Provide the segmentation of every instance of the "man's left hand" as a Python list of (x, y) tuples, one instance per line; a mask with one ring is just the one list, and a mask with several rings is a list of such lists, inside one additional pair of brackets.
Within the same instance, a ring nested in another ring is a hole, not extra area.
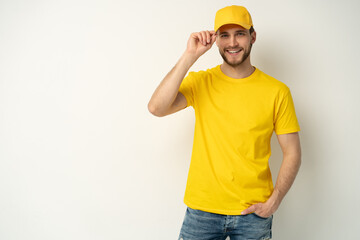
[(255, 212), (255, 214), (261, 217), (266, 218), (270, 217), (276, 210), (267, 203), (269, 202), (264, 202), (266, 203), (261, 203), (255, 204), (244, 210), (241, 214), (242, 215), (246, 215)]

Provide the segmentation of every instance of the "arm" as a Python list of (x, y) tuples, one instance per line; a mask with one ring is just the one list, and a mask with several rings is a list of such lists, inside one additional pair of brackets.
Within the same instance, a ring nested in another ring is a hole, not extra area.
[(242, 212), (242, 214), (248, 214), (254, 212), (259, 215), (264, 217), (268, 217), (272, 215), (278, 208), (281, 202), (290, 188), (294, 181), (300, 167), (301, 163), (301, 150), (300, 141), (299, 137), (298, 132), (286, 134), (277, 135), (279, 143), (281, 147), (283, 154), (283, 161), (279, 172), (274, 190), (272, 194), (268, 200), (264, 203), (259, 203), (251, 206), (247, 209)]
[(184, 96), (178, 91), (183, 79), (190, 68), (196, 61), (199, 57), (211, 48), (216, 39), (215, 31), (203, 31), (198, 33), (192, 33), (188, 41), (186, 50), (172, 70), (167, 74), (155, 91), (152, 96), (148, 104), (148, 109), (153, 115), (158, 116), (164, 116), (173, 113), (182, 109), (187, 106), (187, 102)]

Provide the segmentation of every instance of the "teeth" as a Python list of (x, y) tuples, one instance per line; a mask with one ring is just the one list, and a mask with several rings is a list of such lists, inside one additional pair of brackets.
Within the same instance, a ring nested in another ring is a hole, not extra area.
[(232, 53), (236, 53), (241, 51), (240, 50), (236, 51), (232, 51), (228, 50), (228, 52)]

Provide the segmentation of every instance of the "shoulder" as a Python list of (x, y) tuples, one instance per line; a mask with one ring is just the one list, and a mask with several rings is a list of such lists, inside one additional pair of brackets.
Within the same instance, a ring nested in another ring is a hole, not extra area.
[(212, 67), (214, 68), (209, 68), (205, 70), (191, 71), (190, 70), (189, 75), (196, 76), (206, 76), (211, 75), (216, 73), (217, 67)]
[(280, 94), (286, 94), (291, 91), (290, 90), (288, 86), (283, 82), (259, 70), (259, 78), (264, 86), (271, 88), (274, 91)]
[(207, 79), (213, 75), (216, 74), (216, 67), (212, 67), (214, 68), (211, 68), (204, 70), (193, 71), (189, 71), (187, 77), (195, 80), (206, 79)]

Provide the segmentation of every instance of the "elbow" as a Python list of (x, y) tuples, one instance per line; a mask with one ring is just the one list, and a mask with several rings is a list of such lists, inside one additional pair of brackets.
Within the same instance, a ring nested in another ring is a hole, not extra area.
[(299, 152), (295, 155), (295, 159), (298, 160), (296, 162), (296, 166), (299, 171), (300, 168), (302, 163), (301, 152)]
[(293, 157), (296, 161), (299, 168), (300, 168), (302, 161), (301, 151), (299, 148), (298, 151), (292, 155)]
[(162, 117), (166, 115), (162, 114), (161, 113), (156, 106), (157, 105), (155, 105), (150, 102), (149, 102), (147, 107), (149, 112), (153, 115), (157, 117)]

